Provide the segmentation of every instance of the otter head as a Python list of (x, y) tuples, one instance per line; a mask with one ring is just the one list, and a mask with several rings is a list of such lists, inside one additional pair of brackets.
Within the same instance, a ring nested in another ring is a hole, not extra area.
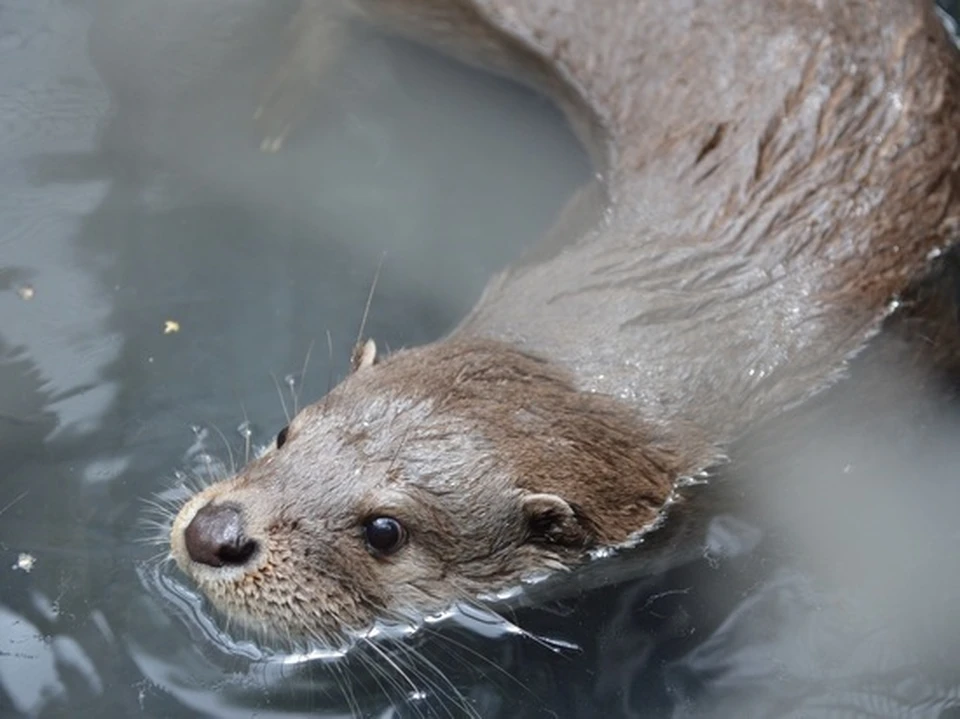
[(676, 452), (616, 400), (577, 391), (567, 375), (544, 361), (495, 342), (450, 340), (418, 349), (399, 352), (376, 364), (371, 344), (355, 356), (354, 371), (323, 400), (302, 410), (278, 435), (274, 446), (238, 474), (192, 497), (181, 509), (172, 528), (172, 553), (179, 566), (229, 619), (284, 637), (312, 637), (328, 643), (371, 626), (376, 619), (412, 618), (459, 600), (518, 584), (525, 576), (573, 566), (592, 545), (621, 543), (656, 518), (682, 469)]

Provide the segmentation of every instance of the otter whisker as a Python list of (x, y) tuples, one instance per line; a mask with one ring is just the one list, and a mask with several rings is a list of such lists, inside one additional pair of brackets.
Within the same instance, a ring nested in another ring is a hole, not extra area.
[(327, 383), (323, 401), (325, 407), (328, 400), (327, 399), (333, 387), (334, 369), (334, 356), (332, 338), (332, 334), (328, 328), (325, 333), (327, 342), (328, 356), (328, 364)]
[[(151, 537), (148, 541), (140, 541), (135, 543), (139, 546), (147, 548), (157, 548), (163, 546), (163, 536), (158, 533), (155, 537)], [(146, 558), (155, 560), (165, 558), (170, 556), (169, 550), (161, 548), (162, 549), (156, 549), (153, 554)]]
[(293, 409), (294, 417), (299, 412), (299, 401), (305, 385), (306, 374), (308, 366), (315, 343), (313, 340), (309, 344), (301, 370), (299, 386), (293, 395), (294, 404)]
[[(404, 695), (404, 689), (400, 682), (396, 679), (383, 667), (374, 659), (365, 655), (363, 652), (357, 652), (355, 656), (368, 671), (384, 697), (392, 706), (394, 702), (391, 694), (401, 697)], [(388, 683), (386, 687), (380, 680), (381, 678)], [(422, 716), (422, 712), (417, 710), (418, 715)]]
[(150, 536), (143, 536), (137, 537), (133, 540), (139, 543), (148, 544), (158, 540), (165, 542), (170, 528), (170, 523), (162, 520), (157, 520), (145, 518), (138, 523), (138, 526), (144, 530), (153, 532)]
[[(145, 521), (140, 524), (146, 530), (151, 530), (149, 534), (145, 534), (134, 538), (134, 543), (138, 545), (145, 546), (166, 545), (169, 534), (170, 524), (157, 521)], [(164, 551), (170, 551), (165, 548)]]
[(230, 445), (226, 437), (216, 424), (211, 424), (211, 426), (221, 439), (224, 446), (228, 454), (230, 473), (235, 475), (237, 469), (233, 453)]
[(397, 671), (398, 675), (405, 681), (412, 691), (418, 691), (418, 687), (395, 661), (390, 657), (388, 653), (384, 651), (378, 646), (376, 641), (364, 637), (362, 641), (368, 647), (372, 650), (384, 661), (390, 666)]
[(359, 347), (362, 341), (374, 294), (378, 283), (381, 270), (386, 254), (386, 250), (380, 256), (368, 294), (355, 343), (355, 347)]
[[(405, 653), (414, 659), (406, 665), (414, 675), (422, 680), (433, 693), (454, 703), (459, 705), (473, 717), (474, 713), (466, 699), (449, 679), (444, 672), (414, 647), (408, 646), (401, 640), (391, 642), (390, 648), (398, 653)], [(418, 617), (415, 631), (418, 632), (429, 627), (422, 620), (421, 613), (412, 607), (408, 607), (389, 609), (382, 606), (379, 611), (385, 620), (391, 621), (401, 625), (406, 625), (411, 622), (410, 617)], [(434, 676), (443, 681), (439, 682), (432, 680), (428, 674), (418, 666), (417, 662), (426, 666)], [(467, 665), (461, 659), (457, 658), (465, 666)]]
[[(470, 716), (480, 719), (479, 715), (467, 699), (448, 676), (432, 661), (414, 647), (397, 643), (395, 650), (413, 659), (408, 663), (408, 667), (420, 677), (434, 693), (443, 699), (448, 700), (462, 709)], [(417, 662), (429, 669), (433, 676), (437, 677), (437, 681), (432, 680), (425, 672), (417, 667)], [(444, 706), (449, 716), (453, 716), (451, 712)]]
[(162, 563), (166, 560), (170, 558), (170, 553), (166, 550), (162, 550), (142, 560), (147, 564), (150, 565), (154, 564), (158, 565)]
[(390, 678), (379, 665), (361, 652), (355, 652), (350, 656), (361, 664), (376, 684), (381, 693), (389, 699), (389, 692), (384, 686), (380, 679), (382, 678), (390, 682)]
[[(364, 642), (384, 661), (394, 670), (410, 689), (410, 695), (414, 697), (421, 695), (423, 691), (398, 662), (390, 654), (379, 647), (376, 641), (364, 638)], [(454, 686), (452, 695), (420, 674), (420, 678), (424, 681), (439, 694), (447, 698), (463, 698)], [(400, 641), (394, 644), (394, 649), (408, 650)], [(408, 666), (406, 669), (416, 671), (413, 667)], [(402, 693), (402, 688), (398, 683), (397, 687)], [(418, 708), (418, 714), (423, 714)]]
[(243, 421), (238, 429), (244, 440), (244, 465), (248, 464), (250, 460), (252, 437), (251, 425), (244, 405), (241, 401), (241, 413), (243, 417)]
[(169, 552), (158, 552), (150, 558), (148, 564), (152, 564), (159, 570), (162, 565), (173, 564), (174, 562), (173, 558)]
[(140, 502), (145, 508), (137, 523), (141, 535), (134, 538), (134, 542), (141, 546), (164, 546), (164, 553), (169, 553), (169, 533), (180, 504), (176, 499), (164, 497), (158, 493), (151, 497), (140, 498)]
[(468, 670), (476, 666), (457, 654), (458, 650), (467, 653), (472, 661), (493, 669), (496, 674), (506, 679), (509, 683), (534, 699), (538, 699), (536, 694), (524, 683), (502, 666), (489, 657), (472, 648), (465, 643), (457, 640), (446, 632), (425, 624), (422, 629), (423, 633), (437, 641), (436, 647)]
[(213, 456), (206, 452), (204, 452), (200, 458), (206, 473), (206, 478), (210, 485), (216, 482), (219, 478), (223, 476), (223, 472), (217, 468), (221, 466)]
[(348, 668), (335, 662), (329, 665), (334, 672), (335, 680), (342, 693), (343, 697), (347, 702), (348, 708), (353, 716), (358, 717), (362, 716), (360, 705), (356, 697), (353, 686), (352, 677), (348, 675)]
[(147, 511), (154, 513), (167, 518), (172, 519), (176, 512), (177, 504), (174, 500), (165, 498), (158, 494), (154, 494), (154, 496), (141, 498), (140, 502), (146, 506)]
[(182, 485), (186, 490), (192, 494), (198, 493), (204, 490), (210, 484), (209, 480), (193, 471), (189, 471), (181, 474), (180, 479)]
[(471, 668), (472, 664), (456, 654), (450, 647), (469, 654), (472, 660), (478, 661), (484, 665), (488, 666), (517, 686), (528, 692), (527, 687), (505, 669), (488, 657), (464, 643), (453, 638), (447, 633), (429, 626), (424, 626), (423, 630), (425, 634), (438, 641), (438, 648), (442, 648), (451, 657), (466, 668)]
[(292, 420), (278, 380), (275, 374), (271, 371), (270, 375), (274, 383), (287, 424)]
[(471, 616), (472, 619), (484, 621), (486, 617), (496, 617), (498, 623), (502, 624), (510, 633), (533, 642), (557, 655), (572, 659), (563, 652), (567, 650), (581, 651), (581, 647), (560, 641), (547, 639), (534, 634), (524, 629), (514, 622), (510, 621), (500, 613), (494, 612), (487, 607), (477, 598), (466, 596), (461, 601), (461, 608), (471, 608), (480, 611), (484, 618), (472, 616), (464, 612), (465, 616)]
[(156, 529), (160, 530), (165, 529), (169, 530), (169, 522), (166, 521), (166, 517), (160, 517), (156, 518), (145, 516), (137, 523), (144, 528)]

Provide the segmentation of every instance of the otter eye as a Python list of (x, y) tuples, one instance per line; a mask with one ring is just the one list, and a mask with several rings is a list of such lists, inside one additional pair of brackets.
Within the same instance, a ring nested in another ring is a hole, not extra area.
[(279, 449), (286, 443), (288, 434), (289, 427), (285, 426), (284, 428), (279, 431), (276, 437), (276, 448)]
[(364, 527), (366, 541), (370, 549), (378, 554), (385, 555), (395, 552), (402, 546), (406, 539), (406, 531), (399, 521), (390, 517), (381, 516), (369, 520)]

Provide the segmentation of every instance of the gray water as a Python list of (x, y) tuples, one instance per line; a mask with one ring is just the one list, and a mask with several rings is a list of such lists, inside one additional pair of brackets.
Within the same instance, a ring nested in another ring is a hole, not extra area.
[[(458, 618), (395, 647), (395, 656), (417, 655), (402, 672), (375, 657), (285, 662), (223, 632), (219, 620), (170, 567), (148, 561), (162, 548), (149, 544), (148, 499), (175, 493), (187, 476), (243, 450), (245, 422), (256, 442), (266, 442), (285, 421), (277, 384), (289, 403), (288, 375), (303, 399), (316, 399), (344, 372), (373, 276), (382, 267), (366, 332), (385, 347), (413, 345), (439, 337), (464, 316), (490, 275), (530, 245), (589, 171), (586, 159), (548, 101), (403, 43), (366, 38), (324, 88), (308, 120), (278, 154), (262, 153), (252, 120), (262, 83), (281, 47), (292, 3), (270, 0), (1, 0), (0, 5), (0, 717), (384, 716), (584, 717), (609, 716), (960, 716), (960, 637), (956, 468), (954, 408), (871, 419), (852, 434), (844, 424), (809, 439), (815, 451), (779, 464), (769, 492), (751, 493), (748, 477), (703, 488), (718, 498), (696, 557), (678, 566), (507, 615), (510, 625)], [(593, 570), (613, 574), (641, 560), (629, 555)]]

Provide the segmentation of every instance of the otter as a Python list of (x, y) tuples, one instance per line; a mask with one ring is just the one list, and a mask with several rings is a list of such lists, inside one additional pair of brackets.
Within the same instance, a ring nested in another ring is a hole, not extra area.
[[(537, 248), (491, 281), (476, 306), (452, 334), (434, 343), (380, 357), (372, 340), (359, 345), (350, 374), (321, 400), (299, 412), (267, 451), (236, 474), (194, 495), (180, 510), (171, 529), (171, 556), (215, 606), (231, 619), (267, 633), (337, 642), (384, 619), (408, 618), (579, 565), (596, 549), (628, 545), (657, 523), (680, 485), (723, 462), (733, 441), (831, 388), (890, 318), (906, 311), (904, 297), (960, 232), (960, 56), (930, 0), (386, 0), (355, 1), (345, 17), (308, 0), (296, 15), (289, 67), (280, 76), (318, 77), (332, 67), (347, 24), (361, 20), (545, 90), (560, 105), (595, 160), (598, 178), (575, 195)], [(270, 114), (290, 89), (282, 81), (256, 119), (280, 129), (264, 145), (277, 150), (293, 121)]]

